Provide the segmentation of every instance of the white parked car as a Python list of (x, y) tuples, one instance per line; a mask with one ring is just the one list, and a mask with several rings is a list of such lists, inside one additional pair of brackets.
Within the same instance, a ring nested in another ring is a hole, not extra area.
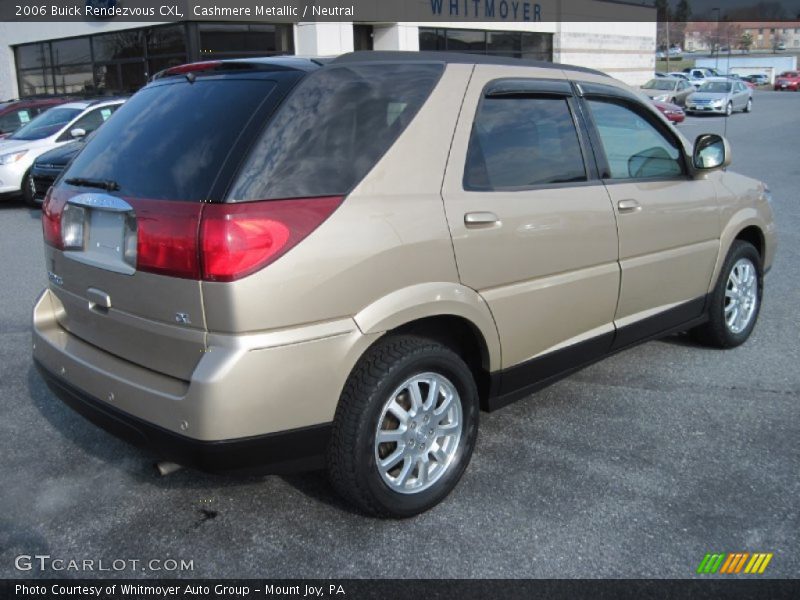
[(0, 195), (13, 195), (21, 192), (26, 203), (33, 206), (34, 201), (30, 175), (30, 170), (36, 158), (47, 151), (90, 134), (104, 123), (125, 100), (124, 98), (108, 98), (106, 99), (71, 102), (57, 106), (43, 113), (18, 130), (13, 135), (0, 141)]

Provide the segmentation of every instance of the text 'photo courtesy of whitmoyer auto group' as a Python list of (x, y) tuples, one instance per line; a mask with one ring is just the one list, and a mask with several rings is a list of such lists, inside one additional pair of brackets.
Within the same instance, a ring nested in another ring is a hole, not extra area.
[(622, 0), (377, 0), (257, 2), (250, 0), (17, 0), (0, 3), (0, 279), (0, 481), (0, 597), (140, 599), (375, 598), (735, 598), (782, 600), (800, 595), (799, 493), (800, 320), (796, 309), (800, 248), (796, 141), (800, 103), (800, 1)]

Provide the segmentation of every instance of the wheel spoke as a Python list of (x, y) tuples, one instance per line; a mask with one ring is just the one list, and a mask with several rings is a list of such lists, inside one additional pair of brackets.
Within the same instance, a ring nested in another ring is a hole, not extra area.
[(417, 480), (420, 485), (425, 485), (428, 481), (428, 461), (421, 457), (417, 461)]
[(430, 408), (435, 407), (439, 394), (439, 383), (437, 379), (433, 379), (430, 383), (427, 398), (424, 404), (424, 410), (430, 410)]
[(460, 429), (460, 425), (456, 422), (457, 423), (450, 423), (443, 425), (439, 425), (436, 430), (436, 437), (448, 437), (458, 433)]
[(406, 424), (410, 417), (408, 411), (404, 408), (394, 399), (389, 405), (388, 409), (401, 423)]
[(447, 460), (447, 455), (441, 447), (432, 451), (431, 454), (437, 463), (444, 465)]
[(405, 429), (394, 429), (390, 430), (379, 430), (377, 437), (377, 443), (399, 443), (402, 439), (405, 433)]
[(387, 471), (396, 466), (399, 461), (404, 457), (404, 449), (399, 446), (390, 456), (389, 456), (381, 461), (380, 465), (383, 470)]
[(447, 391), (445, 394), (445, 398), (441, 405), (434, 410), (434, 415), (438, 416), (443, 415), (448, 411), (452, 403), (455, 395), (451, 392)]
[(405, 485), (414, 465), (414, 463), (410, 458), (406, 457), (402, 468), (396, 480), (399, 486), (405, 486)]
[(423, 405), (419, 381), (413, 381), (408, 385), (408, 389), (411, 397), (412, 405), (411, 410), (411, 414), (416, 415), (422, 409)]

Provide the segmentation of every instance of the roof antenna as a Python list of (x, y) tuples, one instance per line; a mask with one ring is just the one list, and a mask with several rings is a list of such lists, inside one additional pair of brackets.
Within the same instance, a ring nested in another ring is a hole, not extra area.
[(196, 75), (192, 72), (188, 72), (184, 75), (189, 83), (192, 84), (196, 81)]

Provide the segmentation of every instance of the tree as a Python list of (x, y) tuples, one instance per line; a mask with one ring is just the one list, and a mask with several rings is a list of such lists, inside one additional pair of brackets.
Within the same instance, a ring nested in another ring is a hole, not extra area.
[(668, 0), (656, 0), (655, 3), (657, 23), (657, 49), (668, 51), (671, 40), (668, 40), (668, 33), (670, 33), (669, 37), (671, 38), (671, 32), (667, 31), (669, 27), (668, 23), (671, 18)]
[(690, 4), (688, 0), (680, 0), (676, 7), (673, 18), (673, 27), (670, 37), (674, 39), (681, 47), (685, 47), (685, 34), (686, 26), (692, 15), (692, 12)]
[(738, 45), (739, 49), (746, 53), (749, 53), (754, 41), (751, 34), (749, 32), (745, 32), (741, 37)]

